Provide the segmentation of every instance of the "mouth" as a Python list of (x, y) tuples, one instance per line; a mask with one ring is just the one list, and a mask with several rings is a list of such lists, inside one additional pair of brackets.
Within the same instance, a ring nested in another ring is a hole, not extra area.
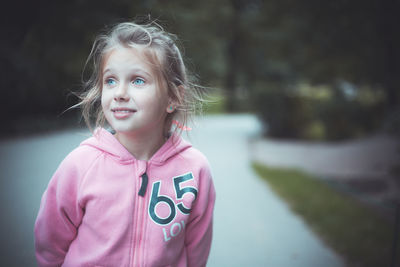
[(127, 119), (131, 117), (136, 111), (135, 109), (120, 107), (116, 108), (112, 108), (111, 111), (112, 111), (115, 118), (119, 120)]
[(125, 108), (112, 108), (111, 111), (115, 113), (133, 113), (137, 111), (135, 109)]

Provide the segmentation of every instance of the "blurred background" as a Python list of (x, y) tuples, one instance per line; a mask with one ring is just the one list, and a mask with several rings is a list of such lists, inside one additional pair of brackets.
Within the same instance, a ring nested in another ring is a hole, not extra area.
[[(400, 95), (399, 91), (400, 33), (399, 0), (338, 0), (334, 1), (252, 0), (204, 0), (200, 1), (160, 0), (81, 0), (59, 1), (42, 0), (38, 1), (9, 1), (1, 12), (0, 72), (2, 78), (0, 104), (0, 160), (3, 210), (12, 217), (2, 217), (4, 240), (11, 238), (10, 233), (19, 233), (12, 243), (2, 242), (3, 262), (9, 266), (33, 266), (32, 229), (42, 192), (58, 164), (84, 137), (80, 136), (68, 139), (69, 129), (83, 126), (78, 109), (65, 110), (79, 101), (73, 92), (80, 92), (82, 79), (89, 74), (81, 73), (95, 37), (106, 26), (128, 20), (147, 21), (149, 17), (158, 21), (167, 31), (177, 34), (189, 69), (198, 83), (209, 88), (210, 103), (205, 104), (202, 134), (211, 124), (214, 130), (205, 138), (229, 141), (227, 147), (239, 146), (234, 133), (247, 133), (239, 136), (250, 152), (246, 160), (246, 175), (264, 177), (267, 183), (254, 186), (261, 187), (267, 184), (319, 237), (341, 260), (335, 266), (388, 266), (397, 266), (399, 249), (396, 217), (400, 184)], [(290, 261), (273, 266), (321, 266), (312, 261), (300, 264), (298, 253), (292, 252)], [(243, 262), (233, 261), (231, 266), (241, 266), (246, 261), (252, 266), (264, 266), (269, 260), (261, 259), (252, 265), (250, 258), (243, 257)], [(194, 134), (194, 140), (209, 155), (217, 152), (207, 148), (204, 140)], [(30, 159), (43, 157), (39, 152), (54, 156), (48, 161), (31, 163)], [(228, 259), (213, 257), (210, 266), (219, 266)], [(19, 258), (14, 253), (25, 242), (30, 242)], [(19, 198), (20, 213), (12, 208), (14, 198)], [(223, 183), (216, 177), (216, 183), (223, 194)], [(211, 255), (223, 255), (223, 250), (214, 250)], [(217, 129), (233, 136), (227, 139)], [(216, 157), (213, 166), (223, 165)], [(317, 252), (309, 250), (311, 260)], [(24, 158), (20, 166), (15, 162)], [(60, 132), (57, 136), (51, 135), (54, 131)], [(237, 255), (228, 250), (227, 255)]]
[[(268, 134), (275, 137), (334, 140), (361, 136), (383, 128), (399, 132), (399, 96), (398, 87), (399, 61), (398, 2), (394, 0), (380, 0), (354, 1), (340, 0), (329, 3), (311, 0), (305, 1), (276, 0), (168, 1), (147, 0), (137, 1), (120, 0), (116, 1), (12, 1), (2, 10), (1, 23), (2, 40), (1, 49), (2, 96), (0, 105), (3, 133), (13, 133), (32, 125), (32, 121), (58, 120), (61, 113), (77, 101), (70, 91), (79, 91), (83, 67), (95, 36), (107, 25), (149, 14), (171, 32), (179, 35), (189, 67), (203, 85), (221, 89), (220, 93), (224, 100), (223, 107), (226, 112), (250, 111), (257, 113), (268, 126)], [(65, 120), (76, 115), (77, 109), (66, 113), (61, 118)], [(48, 127), (35, 123), (33, 128)]]

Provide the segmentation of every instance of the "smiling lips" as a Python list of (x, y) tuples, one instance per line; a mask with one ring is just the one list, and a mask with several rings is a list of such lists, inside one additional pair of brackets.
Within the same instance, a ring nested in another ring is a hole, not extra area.
[(129, 108), (125, 108), (121, 107), (122, 108), (112, 108), (111, 110), (113, 113), (115, 118), (118, 119), (124, 119), (129, 117), (134, 113), (137, 111), (134, 109)]

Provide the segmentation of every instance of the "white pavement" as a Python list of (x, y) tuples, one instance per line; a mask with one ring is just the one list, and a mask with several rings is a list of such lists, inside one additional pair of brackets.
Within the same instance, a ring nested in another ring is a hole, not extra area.
[[(247, 140), (250, 136), (258, 133), (260, 126), (253, 116), (245, 115), (205, 117), (191, 133), (191, 141), (207, 155), (211, 164), (217, 191), (217, 201), (215, 215), (214, 240), (208, 267), (233, 266), (307, 267), (320, 266), (329, 267), (344, 266), (342, 260), (317, 237), (298, 216), (294, 215), (288, 208), (251, 169)], [(0, 231), (2, 239), (1, 244), (0, 266), (35, 266), (33, 243), (33, 226), (39, 206), (41, 196), (51, 176), (62, 159), (86, 137), (81, 130), (71, 130), (27, 138), (0, 141), (0, 189), (0, 205), (2, 212)]]
[(257, 135), (260, 130), (260, 125), (253, 115), (218, 115), (203, 118), (190, 135), (192, 143), (202, 151), (208, 158), (211, 164), (217, 193), (217, 199), (215, 213), (214, 240), (208, 266), (213, 267), (225, 266), (236, 267), (250, 266), (293, 267), (305, 267), (322, 266), (327, 267), (344, 266), (341, 258), (328, 248), (324, 244), (308, 227), (299, 217), (293, 214), (290, 210), (253, 171), (251, 167), (248, 140), (251, 136)]

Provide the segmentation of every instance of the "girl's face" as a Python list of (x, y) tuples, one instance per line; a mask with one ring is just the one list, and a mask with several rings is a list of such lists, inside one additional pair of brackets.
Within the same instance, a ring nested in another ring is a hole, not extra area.
[(166, 86), (159, 86), (156, 75), (140, 50), (132, 48), (127, 48), (119, 47), (112, 50), (106, 55), (102, 71), (102, 91), (101, 102), (103, 111), (108, 122), (117, 133), (138, 134), (145, 135), (151, 131), (158, 131), (162, 134), (164, 129), (165, 119), (168, 112), (169, 99)]

